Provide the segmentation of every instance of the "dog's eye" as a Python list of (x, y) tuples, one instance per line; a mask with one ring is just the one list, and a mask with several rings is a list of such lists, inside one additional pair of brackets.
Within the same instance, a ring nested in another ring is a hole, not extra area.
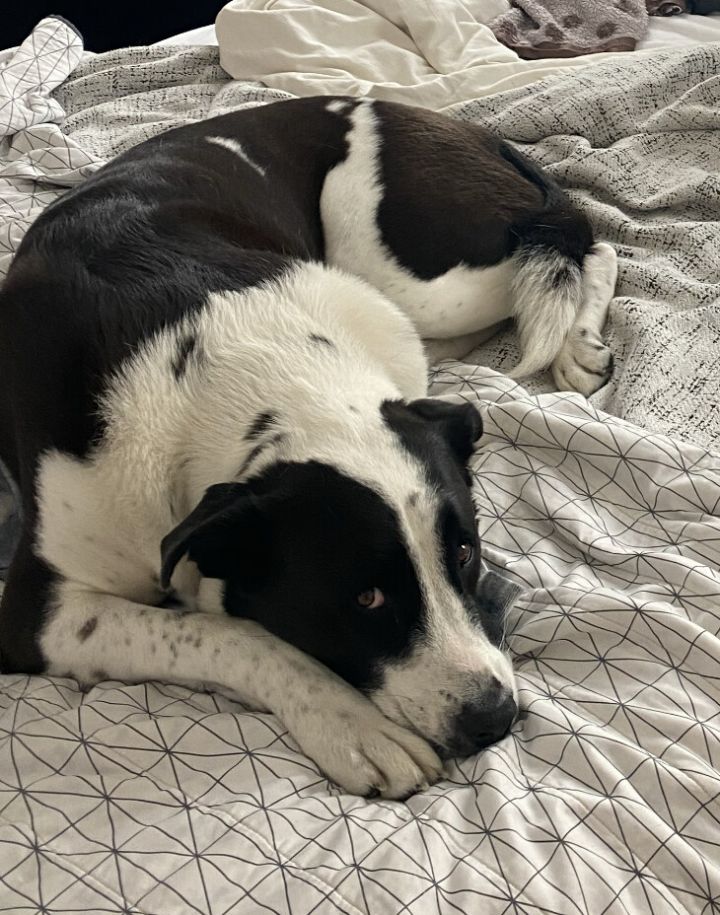
[(458, 547), (458, 560), (461, 566), (467, 565), (473, 557), (473, 548), (471, 544), (467, 542), (463, 542)]
[(358, 604), (364, 608), (371, 609), (376, 609), (384, 605), (385, 599), (383, 593), (380, 589), (375, 587), (360, 593), (356, 599)]

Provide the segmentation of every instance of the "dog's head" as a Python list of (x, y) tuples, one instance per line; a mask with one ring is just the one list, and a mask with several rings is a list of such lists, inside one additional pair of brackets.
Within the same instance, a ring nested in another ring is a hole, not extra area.
[(466, 755), (504, 736), (517, 711), (513, 668), (501, 648), (507, 597), (498, 577), (480, 577), (480, 550), (466, 464), (483, 427), (474, 407), (428, 400), (383, 403), (374, 430), (359, 436), (350, 425), (341, 445), (331, 443), (312, 460), (276, 460), (247, 482), (212, 485), (196, 508), (163, 542), (163, 581), (168, 584), (176, 563), (186, 554), (204, 576), (222, 580), (227, 613), (257, 621), (273, 633), (316, 658), (371, 697), (387, 716), (432, 740), (446, 755)]

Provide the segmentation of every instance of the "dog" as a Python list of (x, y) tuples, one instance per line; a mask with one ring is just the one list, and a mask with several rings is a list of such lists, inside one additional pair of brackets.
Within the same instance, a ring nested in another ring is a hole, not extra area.
[(247, 704), (277, 714), (301, 748), (341, 788), (357, 795), (403, 798), (440, 778), (443, 757), (473, 753), (505, 736), (517, 713), (517, 685), (501, 639), (508, 595), (493, 577), (483, 575), (467, 464), (483, 428), (477, 409), (427, 398), (428, 357), (466, 351), (510, 316), (515, 318), (523, 353), (517, 376), (551, 366), (558, 387), (590, 394), (610, 376), (611, 356), (600, 335), (615, 285), (615, 251), (594, 239), (588, 221), (551, 180), (513, 148), (478, 126), (397, 104), (326, 97), (282, 101), (169, 130), (121, 155), (42, 212), (21, 243), (0, 295), (0, 455), (22, 494), (23, 529), (0, 606), (0, 649), (4, 671), (70, 676), (81, 682), (165, 680), (227, 690)]

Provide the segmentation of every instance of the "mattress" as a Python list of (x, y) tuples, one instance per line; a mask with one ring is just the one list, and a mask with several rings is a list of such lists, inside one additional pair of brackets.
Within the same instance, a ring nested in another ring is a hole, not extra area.
[[(486, 428), (470, 466), (485, 561), (523, 588), (508, 619), (507, 638), (519, 679), (521, 714), (507, 738), (470, 759), (451, 761), (442, 782), (400, 804), (343, 795), (303, 755), (274, 716), (250, 711), (226, 696), (163, 683), (104, 682), (85, 692), (73, 679), (0, 675), (0, 911), (177, 913), (324, 915), (423, 915), (531, 913), (570, 915), (712, 915), (720, 897), (720, 678), (720, 377), (720, 269), (719, 170), (720, 44), (606, 62), (456, 107), (455, 116), (488, 124), (550, 170), (619, 254), (619, 283), (606, 332), (617, 361), (613, 382), (591, 399), (553, 392), (545, 375), (518, 386), (504, 372), (518, 356), (513, 334), (505, 331), (469, 360), (439, 364), (430, 379), (433, 395), (478, 405)], [(49, 19), (6, 65), (0, 87), (0, 275), (29, 225), (44, 206), (125, 149), (169, 127), (287, 97), (281, 90), (227, 78), (214, 47), (146, 48), (83, 56), (75, 33)]]

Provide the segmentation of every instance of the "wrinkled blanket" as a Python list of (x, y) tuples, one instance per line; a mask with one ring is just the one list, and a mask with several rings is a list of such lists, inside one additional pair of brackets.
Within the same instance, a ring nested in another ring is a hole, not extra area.
[(614, 3), (599, 3), (595, 0), (512, 0), (512, 9), (492, 21), (491, 27), (497, 38), (525, 59), (564, 57), (574, 57), (592, 53), (633, 51), (647, 32), (648, 26), (647, 11), (644, 0), (620, 0)]
[[(508, 620), (508, 640), (520, 681), (521, 716), (508, 739), (473, 758), (449, 765), (445, 781), (405, 803), (370, 802), (342, 795), (318, 773), (272, 716), (247, 712), (224, 697), (164, 684), (103, 683), (84, 694), (72, 680), (0, 675), (0, 911), (361, 915), (533, 912), (681, 915), (718, 911), (720, 860), (717, 847), (720, 787), (720, 459), (707, 446), (718, 433), (718, 127), (720, 46), (589, 69), (457, 109), (457, 116), (482, 120), (529, 148), (590, 213), (600, 235), (618, 246), (622, 274), (607, 333), (618, 362), (614, 381), (589, 403), (579, 396), (541, 393), (548, 379), (532, 379), (530, 392), (472, 361), (444, 363), (433, 376), (432, 393), (478, 403), (487, 429), (471, 465), (485, 560), (526, 589)], [(52, 96), (67, 114), (63, 122), (37, 121), (0, 141), (0, 270), (41, 207), (113, 155), (169, 126), (286, 96), (254, 84), (229, 82), (212, 48), (124, 50), (82, 60)], [(509, 330), (474, 358), (507, 367), (518, 355)], [(26, 109), (51, 118), (57, 110), (35, 98), (37, 72), (25, 67)]]

